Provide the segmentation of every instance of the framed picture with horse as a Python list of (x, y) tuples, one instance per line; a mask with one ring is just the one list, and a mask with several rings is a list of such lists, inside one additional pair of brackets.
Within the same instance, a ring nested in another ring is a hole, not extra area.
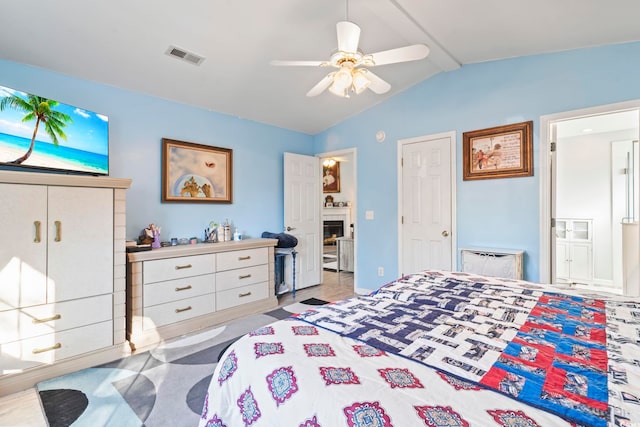
[(217, 203), (232, 203), (232, 149), (216, 147), (163, 138), (162, 143), (162, 202)]

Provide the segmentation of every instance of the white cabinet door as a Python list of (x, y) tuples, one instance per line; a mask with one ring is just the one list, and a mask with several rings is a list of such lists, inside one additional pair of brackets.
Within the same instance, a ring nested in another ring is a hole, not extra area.
[(580, 283), (584, 282), (589, 283), (592, 279), (592, 244), (585, 244), (575, 243), (571, 245), (571, 253), (570, 257), (571, 261), (571, 277), (573, 281)]
[(0, 184), (0, 232), (3, 242), (0, 246), (0, 311), (20, 307), (42, 304), (46, 303), (47, 276), (46, 267), (47, 233), (46, 215), (47, 211), (46, 205), (47, 199), (46, 187), (33, 185)]
[(113, 292), (113, 190), (107, 188), (59, 187), (51, 186), (48, 191), (49, 210), (48, 221), (49, 239), (48, 266), (49, 284), (47, 295), (48, 302), (62, 301)]
[(570, 279), (570, 260), (569, 245), (565, 243), (558, 242), (556, 246), (556, 275), (557, 279), (568, 280)]

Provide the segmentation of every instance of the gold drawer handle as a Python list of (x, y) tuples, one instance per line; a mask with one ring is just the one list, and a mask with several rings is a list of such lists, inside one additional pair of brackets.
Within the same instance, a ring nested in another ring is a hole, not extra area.
[(175, 266), (175, 269), (178, 270), (192, 268), (192, 265), (190, 264), (186, 264), (188, 265)]
[(60, 242), (61, 240), (61, 221), (54, 221), (55, 227), (55, 236), (54, 240), (57, 242)]
[(241, 275), (240, 274), (239, 279), (246, 279), (251, 277), (251, 274), (246, 274), (248, 275)]
[(179, 313), (191, 310), (192, 308), (193, 307), (189, 306), (188, 307), (180, 309), (176, 309), (175, 312), (178, 313)]
[(38, 349), (33, 349), (32, 352), (33, 354), (37, 354), (46, 352), (59, 349), (62, 347), (61, 343), (57, 343), (54, 345), (46, 348)]
[(184, 287), (176, 287), (175, 290), (176, 292), (192, 289), (192, 286), (190, 285), (188, 285)]
[(47, 322), (61, 319), (61, 315), (59, 314), (57, 314), (48, 318), (38, 319), (33, 319), (32, 322), (34, 324), (46, 323)]
[(251, 292), (246, 292), (248, 293), (240, 293), (239, 296), (240, 298), (248, 296), (252, 295), (251, 294)]
[(241, 261), (247, 260), (251, 259), (251, 256), (245, 256), (243, 257), (238, 257), (238, 260)]
[(34, 243), (40, 243), (41, 241), (41, 222), (39, 221), (34, 221), (35, 232)]

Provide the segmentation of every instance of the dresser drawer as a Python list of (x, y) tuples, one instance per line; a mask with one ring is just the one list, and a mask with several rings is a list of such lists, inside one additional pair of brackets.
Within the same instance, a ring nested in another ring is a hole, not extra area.
[(94, 323), (111, 320), (113, 311), (112, 294), (68, 301), (52, 304), (47, 304), (0, 312), (0, 343), (5, 343), (66, 330), (83, 326), (89, 323)]
[(216, 309), (221, 310), (264, 299), (266, 299), (269, 295), (268, 288), (269, 290), (268, 282), (261, 282), (263, 283), (258, 283), (227, 290), (217, 292), (217, 301)]
[(215, 308), (216, 295), (212, 293), (195, 297), (153, 306), (144, 309), (143, 329), (147, 330), (170, 324), (213, 312)]
[(215, 289), (215, 284), (216, 278), (215, 274), (207, 274), (205, 275), (148, 284), (143, 286), (143, 299), (145, 308), (152, 306), (194, 297), (201, 295), (214, 293)]
[(159, 260), (145, 261), (143, 265), (143, 283), (151, 283), (201, 275), (215, 273), (215, 255), (210, 254), (200, 255), (181, 257), (163, 259)]
[(113, 345), (113, 321), (106, 321), (57, 333), (52, 333), (32, 338), (0, 345), (0, 360), (2, 360), (0, 374), (22, 369), (41, 363), (50, 364), (60, 360), (93, 351)]
[(269, 276), (268, 265), (260, 265), (256, 266), (216, 273), (216, 290), (220, 291), (232, 289), (264, 281), (268, 281)]
[(254, 249), (241, 250), (219, 253), (217, 255), (217, 271), (222, 271), (264, 264), (268, 264), (268, 248), (256, 248)]

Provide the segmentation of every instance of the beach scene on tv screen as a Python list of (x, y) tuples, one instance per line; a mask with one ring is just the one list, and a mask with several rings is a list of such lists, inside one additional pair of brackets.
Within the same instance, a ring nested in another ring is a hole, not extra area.
[(109, 162), (108, 153), (108, 120), (107, 116), (39, 96), (0, 86), (0, 163), (9, 166), (43, 168), (107, 175)]

